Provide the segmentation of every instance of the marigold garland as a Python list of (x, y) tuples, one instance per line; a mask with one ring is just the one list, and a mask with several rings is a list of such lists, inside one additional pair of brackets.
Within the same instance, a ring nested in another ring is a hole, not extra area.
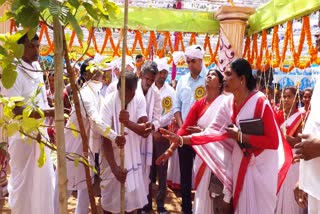
[[(261, 33), (261, 43), (259, 48), (258, 45), (258, 35), (256, 34), (246, 38), (245, 45), (243, 53), (243, 57), (246, 57), (251, 64), (253, 68), (259, 69), (263, 71), (269, 66), (274, 67), (278, 67), (285, 72), (289, 72), (295, 67), (302, 69), (309, 67), (313, 63), (320, 64), (320, 58), (318, 58), (318, 51), (313, 44), (310, 28), (310, 16), (306, 16), (302, 18), (302, 24), (299, 42), (296, 50), (293, 37), (292, 26), (292, 21), (288, 21), (283, 42), (283, 48), (280, 55), (279, 46), (278, 26), (273, 26), (273, 33), (271, 43), (271, 52), (269, 52), (267, 37), (267, 31), (263, 30)], [(173, 47), (169, 32), (161, 32), (164, 36), (164, 41), (161, 50), (158, 50), (158, 46), (156, 38), (155, 32), (151, 30), (148, 45), (145, 49), (142, 36), (143, 31), (134, 30), (135, 36), (133, 44), (130, 50), (127, 47), (126, 54), (130, 56), (136, 51), (136, 47), (139, 42), (142, 55), (149, 59), (151, 47), (153, 48), (153, 52), (160, 57), (164, 57), (167, 46), (169, 46), (170, 52), (181, 50), (184, 51), (184, 37), (182, 32), (176, 32), (177, 41), (175, 42), (175, 46)], [(93, 49), (100, 54), (104, 53), (106, 47), (109, 41), (113, 53), (113, 57), (120, 56), (119, 52), (122, 39), (122, 30), (120, 30), (120, 35), (116, 45), (115, 45), (112, 34), (112, 30), (106, 27), (104, 40), (100, 50), (99, 49), (94, 33), (94, 27), (89, 30), (88, 43), (92, 38)], [(54, 45), (49, 35), (48, 28), (45, 24), (40, 22), (40, 28), (39, 38), (40, 42), (45, 37), (49, 46), (44, 50), (41, 49), (40, 53), (43, 57), (54, 52)], [(213, 53), (209, 35), (206, 35), (203, 47), (204, 51), (209, 50), (210, 58), (208, 65), (212, 63), (217, 63), (217, 58), (219, 44), (215, 45), (215, 50)], [(307, 40), (308, 51), (309, 55), (309, 60), (303, 62), (300, 58), (305, 42)], [(290, 54), (293, 58), (288, 67), (284, 67), (288, 45), (289, 47)], [(73, 46), (76, 34), (73, 30), (72, 32), (68, 46), (70, 50)], [(14, 20), (10, 20), (10, 33), (17, 31), (17, 28)], [(196, 44), (197, 33), (191, 33), (189, 44)], [(172, 55), (169, 59), (168, 63), (172, 63)], [(83, 47), (83, 43), (78, 39), (80, 46)], [(92, 57), (94, 55), (88, 52), (87, 55)], [(179, 62), (179, 65), (182, 65), (186, 62)]]

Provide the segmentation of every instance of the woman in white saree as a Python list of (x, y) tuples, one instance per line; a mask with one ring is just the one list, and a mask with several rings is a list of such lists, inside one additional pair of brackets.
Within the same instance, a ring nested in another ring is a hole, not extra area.
[[(233, 199), (233, 208), (235, 213), (241, 213), (253, 214), (257, 213), (268, 214), (274, 212), (276, 205), (276, 194), (284, 178), (292, 160), (292, 154), (288, 145), (282, 140), (282, 136), (274, 117), (273, 111), (264, 94), (255, 90), (255, 82), (250, 64), (245, 60), (240, 58), (232, 61), (225, 73), (225, 91), (234, 94), (225, 100), (218, 110), (217, 114), (209, 126), (204, 132), (182, 137), (169, 132), (165, 130), (162, 130), (163, 135), (173, 142), (175, 146), (184, 144), (201, 145), (206, 144), (210, 145), (220, 141), (225, 142), (226, 139), (232, 139), (233, 147), (228, 148), (226, 143), (221, 143), (224, 147), (223, 153), (213, 154), (208, 153), (205, 160), (208, 166), (218, 163), (216, 176), (220, 174), (223, 176), (224, 192), (232, 193)], [(261, 119), (263, 126), (263, 135), (257, 135), (242, 133), (240, 129), (240, 120), (253, 119)], [(229, 163), (226, 156), (231, 151), (231, 158)]]

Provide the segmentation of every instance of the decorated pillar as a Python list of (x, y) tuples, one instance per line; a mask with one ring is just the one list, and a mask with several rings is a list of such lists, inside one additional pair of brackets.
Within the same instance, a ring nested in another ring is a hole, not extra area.
[(219, 51), (220, 49), (219, 56), (219, 67), (221, 71), (224, 71), (227, 64), (235, 57), (242, 57), (244, 40), (246, 29), (247, 23), (249, 16), (255, 12), (254, 8), (245, 7), (229, 6), (224, 6), (219, 8), (215, 15), (216, 20), (220, 21), (220, 38)]

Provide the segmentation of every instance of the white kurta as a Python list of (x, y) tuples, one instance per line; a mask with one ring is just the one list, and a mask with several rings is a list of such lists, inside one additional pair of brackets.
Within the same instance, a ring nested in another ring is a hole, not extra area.
[[(126, 139), (126, 143), (124, 147), (125, 159), (125, 167), (128, 171), (125, 186), (126, 190), (125, 197), (125, 211), (128, 212), (141, 208), (147, 203), (147, 189), (145, 188), (140, 151), (141, 137), (129, 129), (125, 128), (125, 132), (127, 132)], [(101, 179), (102, 177), (101, 186), (101, 204), (103, 209), (110, 212), (116, 213), (120, 213), (120, 183), (113, 174), (109, 165), (105, 157), (103, 156), (101, 164)], [(100, 113), (103, 121), (114, 128), (117, 133), (120, 129), (120, 124), (118, 119), (121, 108), (120, 96), (117, 90), (116, 92), (107, 95)], [(138, 93), (134, 97), (127, 106), (127, 110), (129, 113), (131, 121), (136, 122), (142, 117), (147, 116), (146, 111), (146, 105), (144, 96)], [(120, 149), (113, 143), (113, 149), (115, 160), (118, 166), (120, 165)]]
[[(320, 175), (320, 157), (318, 157), (308, 161), (300, 160), (300, 170), (299, 185), (301, 189), (308, 193), (308, 212), (311, 214), (320, 214), (320, 179), (319, 181)], [(319, 107), (320, 109), (320, 104), (318, 96), (320, 92), (320, 79), (318, 79), (313, 93), (314, 95), (311, 100), (311, 104), (312, 108), (306, 123), (303, 133), (310, 134), (320, 137), (320, 114)]]
[[(9, 138), (10, 170), (10, 176), (8, 184), (9, 198), (9, 205), (13, 214), (19, 214), (23, 213), (30, 214), (42, 214), (45, 210), (47, 214), (53, 213), (54, 174), (53, 169), (53, 165), (50, 158), (50, 150), (45, 147), (46, 161), (45, 163), (40, 169), (37, 162), (40, 154), (39, 144), (35, 142), (29, 143), (27, 138), (23, 138), (18, 134), (15, 135)], [(35, 100), (40, 108), (48, 108), (46, 92), (43, 82), (43, 77), (41, 72), (32, 72), (26, 69), (35, 70), (41, 70), (40, 66), (38, 62), (34, 62), (32, 66), (22, 60), (22, 64), (25, 69), (20, 66), (17, 67), (18, 76), (12, 88), (4, 90), (4, 94), (9, 97), (18, 96), (26, 97), (26, 102), (35, 92), (40, 83), (42, 83), (41, 90)]]
[[(104, 136), (112, 140), (114, 140), (117, 135), (112, 129), (108, 133), (104, 131), (109, 127), (103, 123), (100, 117), (100, 106), (102, 103), (103, 98), (98, 93), (100, 89), (101, 85), (88, 81), (80, 90), (80, 97), (79, 95), (81, 113), (84, 126), (89, 142), (89, 146), (90, 150), (89, 154), (100, 153), (101, 136)], [(83, 164), (79, 164), (76, 168), (73, 161), (67, 161), (67, 170), (68, 186), (68, 190), (81, 190), (86, 188), (86, 179), (85, 172)], [(66, 152), (71, 153), (75, 153), (81, 155), (83, 154), (83, 146), (81, 137), (79, 132), (76, 137), (73, 133), (71, 129), (65, 129)], [(67, 124), (67, 128), (72, 128), (73, 124), (77, 130), (79, 130), (79, 126), (75, 111), (73, 110), (71, 113), (70, 118)], [(89, 156), (90, 164), (94, 166), (94, 157)]]
[[(146, 103), (146, 111), (148, 119), (148, 121), (152, 123), (154, 126), (156, 131), (160, 126), (161, 108), (161, 100), (159, 92), (157, 91), (152, 87), (150, 87), (146, 95), (143, 94), (143, 91), (141, 85), (141, 81), (138, 81), (138, 85), (136, 91), (137, 94), (144, 95)], [(150, 172), (150, 168), (152, 164), (153, 148), (153, 137), (151, 132), (147, 138), (142, 138), (141, 145), (141, 155), (142, 167), (144, 175), (145, 181), (145, 187), (147, 190), (150, 182), (149, 176)]]

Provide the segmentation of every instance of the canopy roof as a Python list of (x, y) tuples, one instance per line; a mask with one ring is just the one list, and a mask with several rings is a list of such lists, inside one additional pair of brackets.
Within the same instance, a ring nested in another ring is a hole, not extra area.
[[(183, 10), (143, 7), (137, 7), (129, 5), (129, 29), (136, 30), (142, 30), (169, 31), (192, 32), (217, 34), (219, 30), (219, 22), (214, 19), (214, 10), (210, 11)], [(309, 14), (320, 9), (320, 0), (271, 0), (257, 9), (255, 14), (251, 15), (249, 22), (248, 34), (250, 35), (279, 24), (285, 23), (286, 21), (301, 17)], [(110, 17), (110, 21), (102, 21), (99, 26), (102, 27), (119, 28), (123, 28), (123, 20), (124, 10), (122, 6), (120, 6), (120, 12), (117, 17)], [(209, 5), (221, 6), (223, 2), (230, 5), (227, 0), (223, 1), (220, 0), (216, 1), (207, 1)], [(237, 6), (248, 6), (245, 4), (239, 4), (240, 0), (234, 1)], [(191, 1), (184, 0), (184, 4)], [(203, 1), (196, 1), (199, 4)], [(265, 2), (260, 0), (260, 4)], [(214, 7), (207, 6), (209, 9)], [(221, 1), (220, 5), (216, 3)], [(242, 2), (250, 2), (246, 1), (242, 0)]]

